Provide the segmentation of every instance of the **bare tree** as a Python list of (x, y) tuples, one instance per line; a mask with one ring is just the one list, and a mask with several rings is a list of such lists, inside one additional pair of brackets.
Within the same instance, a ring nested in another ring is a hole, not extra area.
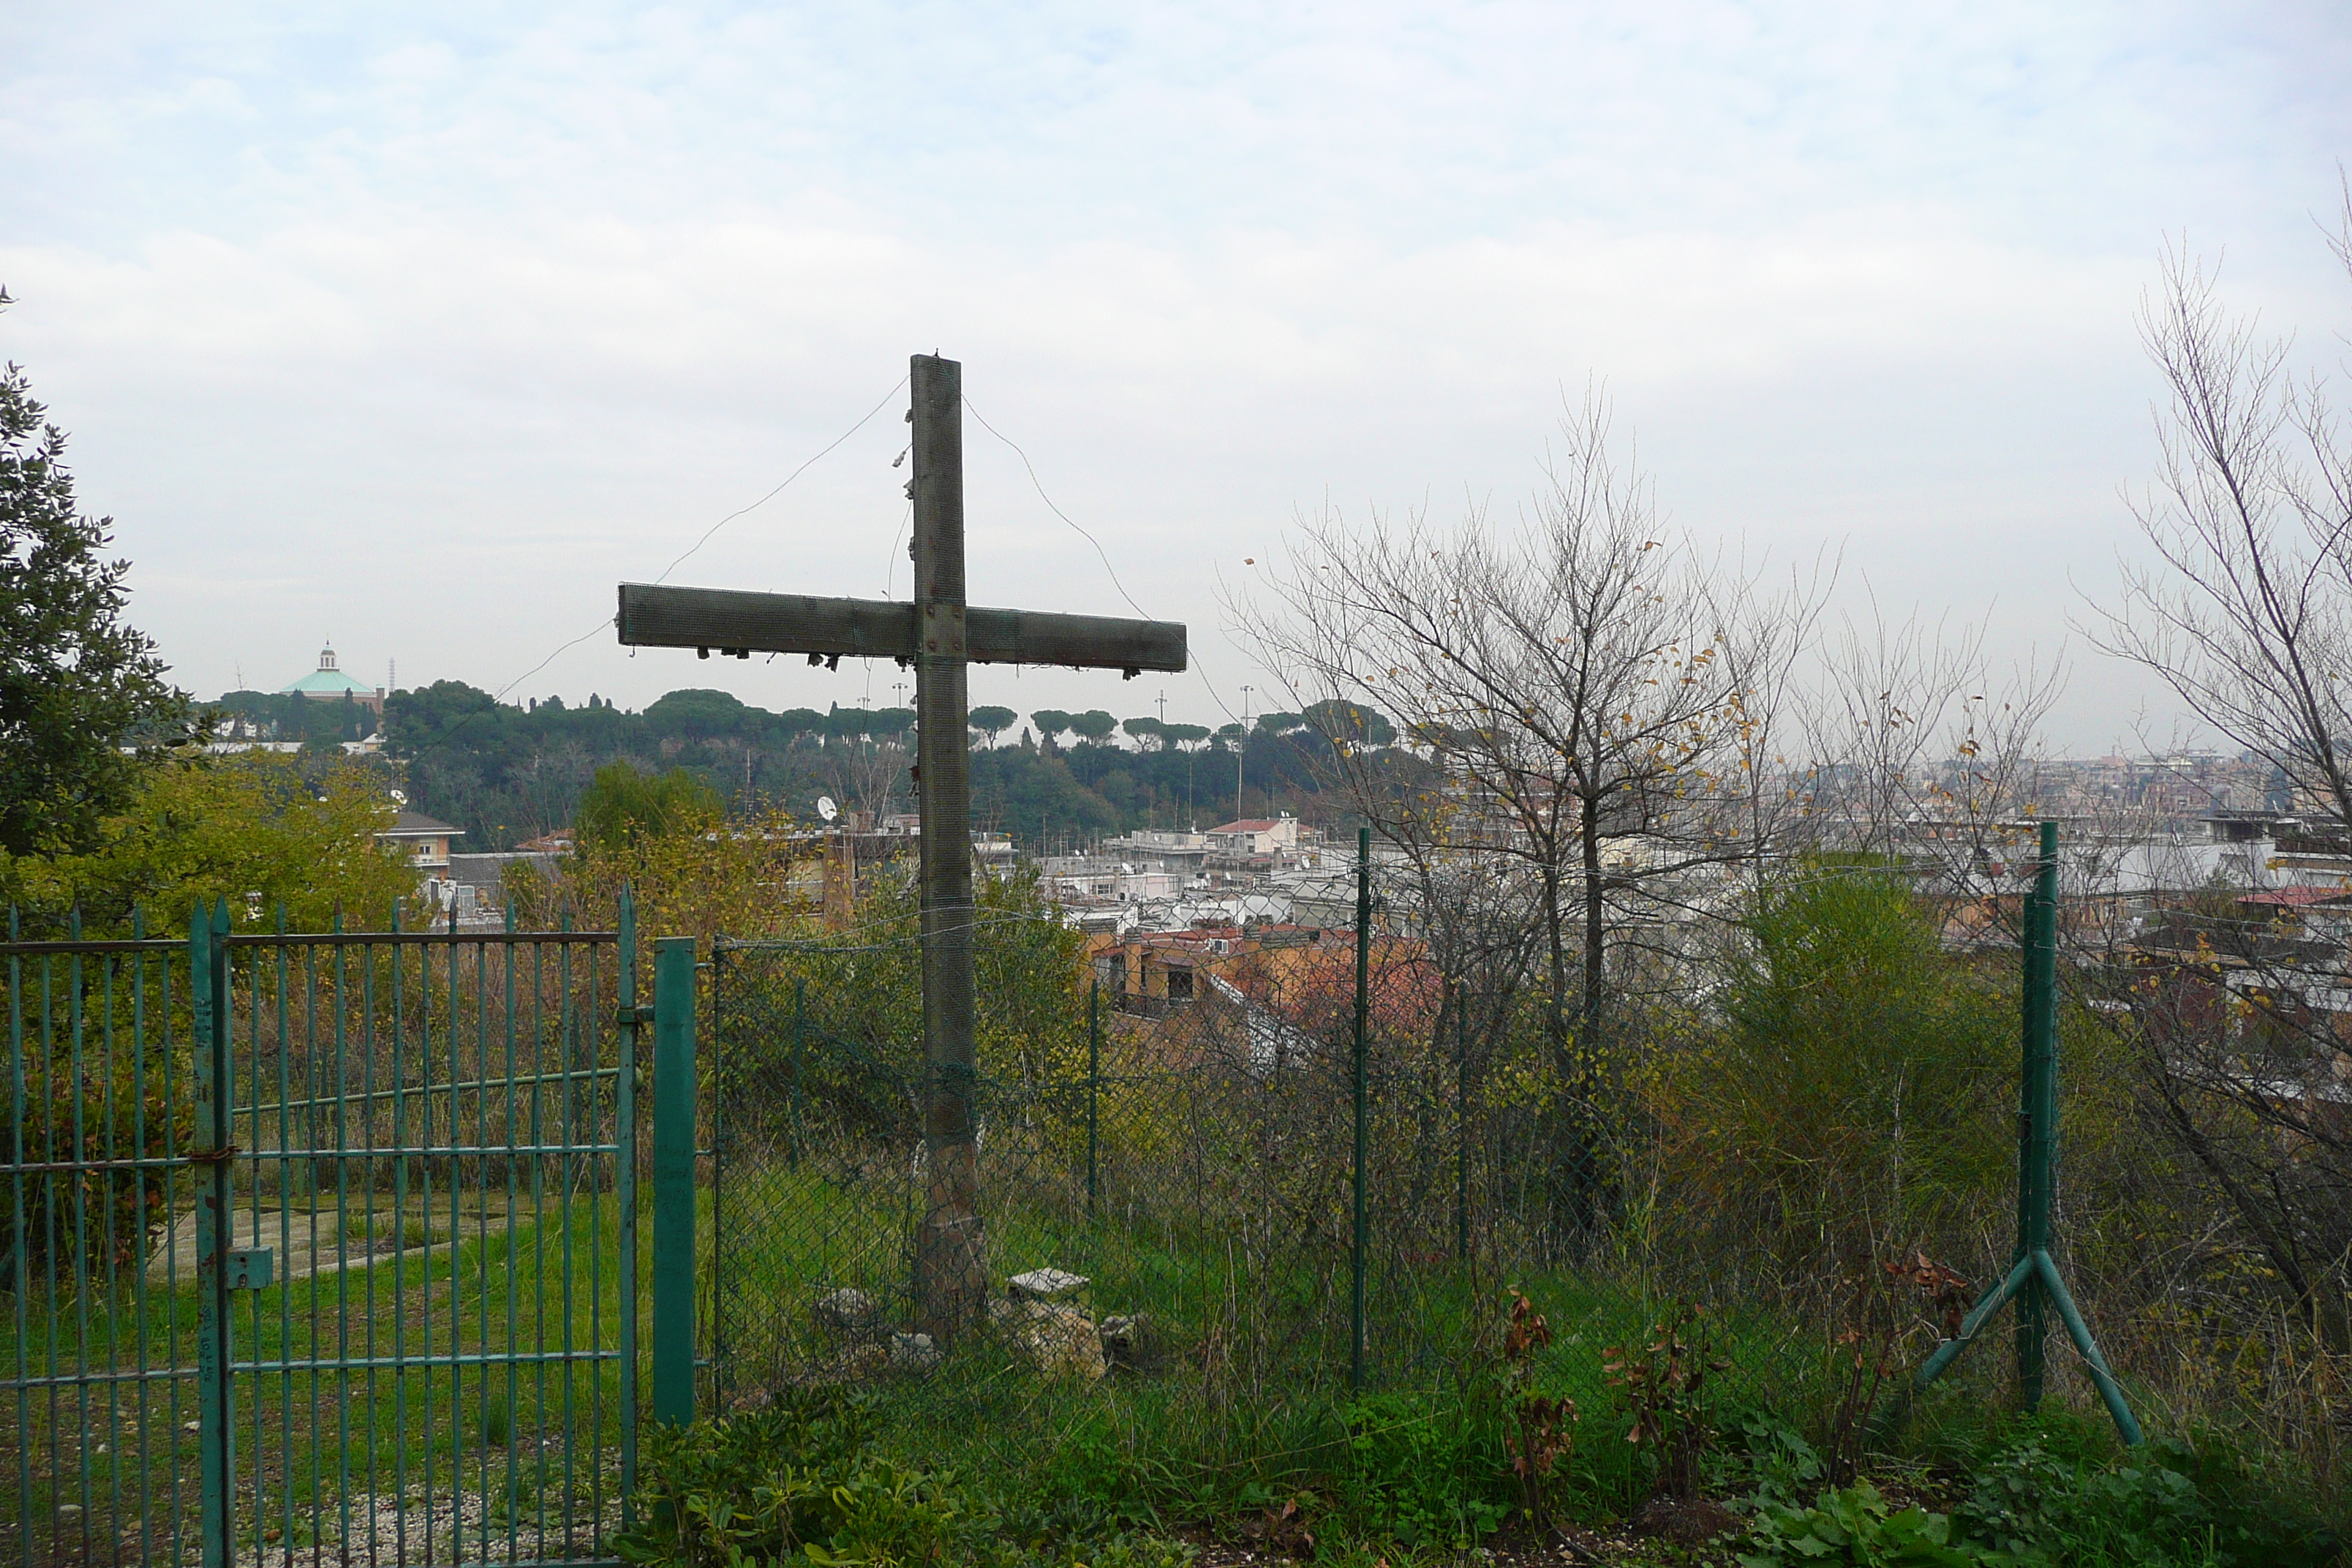
[[(2214, 268), (2168, 248), (2159, 283), (2141, 309), (2141, 336), (2171, 395), (2157, 418), (2161, 458), (2156, 482), (2133, 502), (2152, 561), (2124, 563), (2118, 602), (2095, 609), (2097, 645), (2157, 673), (2195, 719), (2278, 770), (2317, 826), (2302, 829), (2314, 847), (2339, 856), (2352, 845), (2352, 431), (2322, 377), (2291, 373), (2288, 344), (2221, 304)], [(2171, 911), (2158, 934), (2133, 944), (2126, 1018), (2138, 1044), (2159, 1121), (2202, 1170), (2300, 1310), (2339, 1348), (2352, 1342), (2345, 1303), (2352, 1280), (2352, 1131), (2345, 1110), (2348, 1059), (2337, 1026), (2349, 978), (2344, 935), (2291, 910), (2253, 910), (2232, 908)], [(2352, 185), (2347, 185), (2332, 250), (2352, 274)]]
[[(2141, 309), (2142, 341), (2170, 388), (2171, 404), (2157, 419), (2161, 453), (2158, 481), (2132, 507), (2155, 562), (2124, 561), (2119, 603), (2098, 609), (2094, 636), (2102, 649), (2153, 670), (2200, 721), (2279, 768), (2310, 806), (2352, 830), (2352, 784), (2347, 778), (2352, 717), (2352, 434), (2321, 381), (2290, 375), (2286, 340), (2259, 337), (2254, 321), (2229, 316), (2216, 294), (2216, 271), (2168, 250), (2160, 286)], [(2347, 194), (2343, 228), (2333, 245), (2352, 272), (2352, 193)]]
[(905, 776), (911, 759), (907, 748), (896, 741), (858, 734), (835, 741), (826, 747), (825, 766), (834, 791), (845, 801), (877, 818), (888, 809), (899, 781)]
[(1819, 626), (1842, 567), (1838, 557), (1824, 552), (1807, 571), (1791, 569), (1786, 583), (1767, 586), (1764, 575), (1745, 566), (1704, 574), (1698, 587), (1708, 596), (1710, 619), (1717, 630), (1720, 662), (1733, 695), (1733, 721), (1711, 793), (1724, 803), (1727, 832), (1735, 837), (1744, 835), (1751, 851), (1745, 865), (1760, 878), (1769, 851), (1788, 847), (1790, 827), (1811, 811), (1803, 750), (1809, 740), (1797, 681), (1819, 635)]
[[(1315, 723), (1382, 837), (1433, 864), (1467, 858), (1519, 866), (1541, 938), (1549, 1042), (1570, 1091), (1587, 1090), (1612, 998), (1611, 956), (1688, 901), (1693, 875), (1755, 854), (1751, 748), (1774, 695), (1747, 683), (1787, 671), (1783, 642), (1811, 619), (1811, 601), (1757, 618), (1748, 583), (1724, 573), (1659, 525), (1650, 482), (1612, 450), (1610, 406), (1596, 394), (1569, 412), (1546, 483), (1515, 532), (1503, 535), (1475, 510), (1458, 529), (1437, 528), (1419, 514), (1358, 526), (1334, 511), (1311, 521), (1271, 580), (1269, 600), (1234, 605), (1237, 626)], [(1392, 765), (1370, 766), (1346, 716), (1353, 704), (1391, 714), (1435, 776), (1416, 782)]]
[(2032, 660), (2006, 673), (1994, 667), (1981, 624), (1889, 618), (1874, 599), (1864, 615), (1849, 615), (1815, 651), (1794, 720), (1802, 764), (1785, 773), (1785, 794), (1803, 802), (1803, 840), (1819, 847), (1908, 865), (1933, 890), (1963, 893), (1980, 884), (1979, 868), (2012, 858), (2024, 841), (2022, 820), (2042, 805), (2040, 726), (2063, 686), (2063, 664)]

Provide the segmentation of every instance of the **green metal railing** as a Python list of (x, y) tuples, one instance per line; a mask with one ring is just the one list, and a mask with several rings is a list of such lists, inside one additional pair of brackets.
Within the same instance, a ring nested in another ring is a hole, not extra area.
[[(665, 1104), (693, 1106), (692, 944), (664, 942), (653, 1005), (639, 1006), (634, 918), (609, 931), (456, 931), (297, 933), (232, 929), (226, 905), (194, 913), (184, 939), (19, 941), (0, 943), (7, 1034), (6, 1128), (0, 1169), (0, 1562), (374, 1563), (611, 1562), (609, 1539), (628, 1522), (641, 1384), (664, 1419), (691, 1416), (691, 1247), (654, 1240), (652, 1279), (641, 1266), (640, 1158), (656, 1174), (655, 1210), (693, 1235), (692, 1120), (675, 1116), (640, 1156), (638, 1032), (653, 1027)], [(651, 1364), (639, 1357), (640, 1299), (655, 1311)]]

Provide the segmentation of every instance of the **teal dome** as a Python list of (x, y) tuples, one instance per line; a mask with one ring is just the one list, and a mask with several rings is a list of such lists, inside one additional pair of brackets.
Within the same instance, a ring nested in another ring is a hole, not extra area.
[(318, 669), (281, 689), (281, 693), (333, 696), (347, 692), (356, 695), (373, 696), (373, 689), (340, 669), (331, 646), (321, 649)]

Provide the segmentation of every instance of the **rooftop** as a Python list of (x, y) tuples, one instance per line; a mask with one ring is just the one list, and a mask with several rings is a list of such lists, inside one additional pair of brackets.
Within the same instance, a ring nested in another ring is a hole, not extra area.
[(373, 689), (339, 669), (334, 650), (330, 647), (321, 650), (317, 669), (281, 689), (281, 693), (350, 693), (373, 695)]
[(2242, 905), (2271, 906), (2284, 908), (2298, 908), (2352, 900), (2352, 890), (2342, 887), (2309, 886), (2294, 886), (2241, 895), (2236, 901)]
[(419, 813), (403, 810), (397, 814), (394, 824), (378, 837), (430, 837), (445, 835), (455, 837), (462, 836), (465, 830)]

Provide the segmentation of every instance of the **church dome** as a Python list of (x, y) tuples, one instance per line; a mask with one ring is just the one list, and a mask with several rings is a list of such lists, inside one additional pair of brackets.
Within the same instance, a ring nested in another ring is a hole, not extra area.
[(310, 674), (280, 689), (282, 693), (332, 697), (347, 692), (356, 696), (373, 697), (373, 689), (339, 669), (336, 654), (330, 646), (321, 649), (317, 668)]

